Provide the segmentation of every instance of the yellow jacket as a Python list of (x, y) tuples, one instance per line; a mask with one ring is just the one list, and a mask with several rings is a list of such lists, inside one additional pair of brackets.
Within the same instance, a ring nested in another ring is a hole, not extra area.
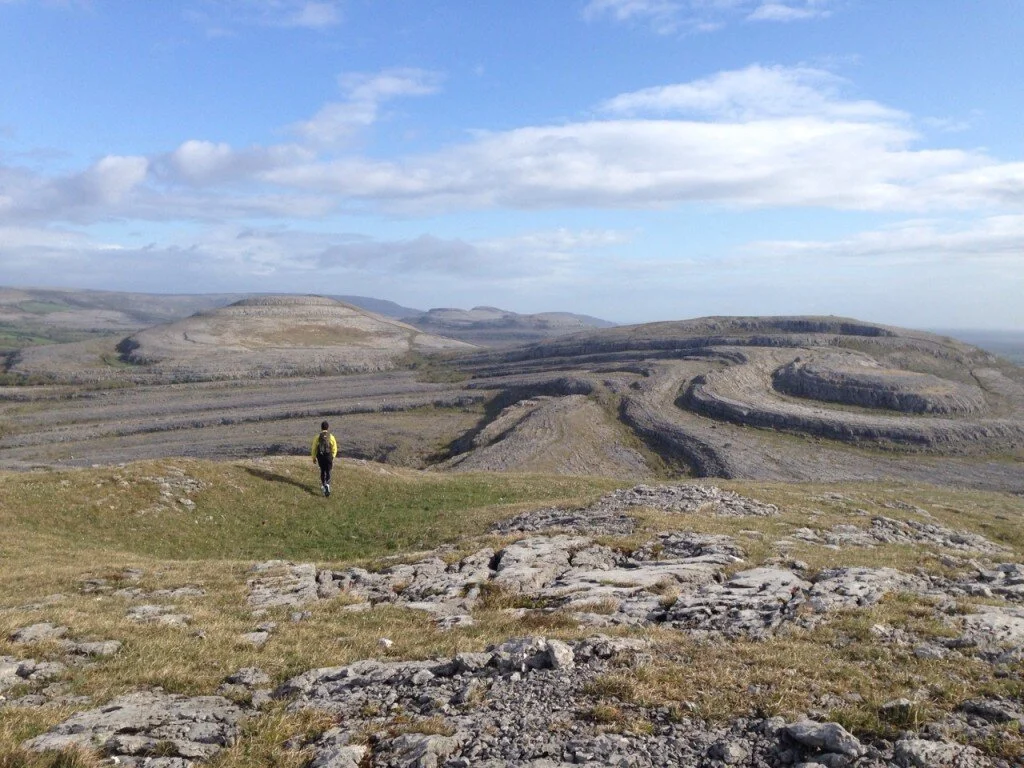
[(321, 435), (325, 434), (329, 437), (331, 450), (332, 459), (337, 456), (337, 443), (334, 435), (322, 430), (313, 440), (311, 448), (311, 455), (313, 459), (317, 459), (318, 447)]

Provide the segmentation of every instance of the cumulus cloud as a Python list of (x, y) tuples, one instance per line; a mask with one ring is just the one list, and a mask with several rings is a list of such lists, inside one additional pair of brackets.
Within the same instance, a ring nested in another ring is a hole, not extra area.
[[(567, 207), (661, 207), (690, 201), (751, 206), (817, 206), (853, 209), (914, 208), (943, 203), (936, 176), (984, 164), (984, 159), (962, 151), (913, 151), (908, 147), (916, 135), (901, 126), (806, 117), (784, 117), (738, 123), (664, 120), (613, 120), (527, 128), (478, 136), (474, 141), (428, 156), (388, 162), (351, 159), (291, 166), (268, 172), (267, 178), (278, 184), (351, 198), (374, 200), (388, 208), (438, 210), (492, 207), (535, 209)], [(933, 187), (930, 197), (918, 197), (926, 181)], [(956, 201), (966, 199), (957, 191)]]
[(74, 220), (104, 216), (124, 205), (146, 179), (150, 161), (145, 157), (111, 155), (102, 158), (82, 172), (54, 178), (47, 178), (25, 169), (0, 166), (0, 222), (44, 219), (59, 220)]
[(434, 72), (412, 68), (396, 68), (373, 74), (355, 73), (343, 75), (338, 81), (347, 98), (343, 101), (329, 103), (310, 119), (293, 125), (293, 130), (304, 139), (314, 145), (331, 146), (348, 139), (357, 131), (375, 123), (379, 118), (381, 106), (386, 102), (399, 97), (429, 95), (438, 91), (441, 76)]
[(69, 179), (64, 188), (75, 205), (115, 205), (121, 202), (130, 191), (144, 180), (149, 166), (149, 161), (143, 157), (106, 156), (80, 175)]
[(262, 178), (283, 187), (301, 189), (404, 211), (430, 211), (498, 207), (529, 209), (586, 206), (654, 207), (693, 202), (762, 207), (811, 206), (866, 210), (917, 210), (1018, 203), (1022, 182), (1020, 164), (1000, 163), (977, 150), (916, 148), (921, 139), (907, 114), (874, 101), (847, 97), (848, 82), (822, 69), (754, 66), (690, 82), (661, 86), (623, 94), (598, 106), (605, 119), (473, 134), (468, 141), (430, 154), (384, 161), (351, 156), (285, 165), (267, 171)]
[(308, 141), (239, 149), (223, 143), (194, 139), (153, 158), (109, 156), (80, 174), (55, 179), (0, 164), (0, 220), (15, 221), (20, 217), (85, 220), (114, 215), (147, 219), (230, 220), (248, 216), (311, 217), (345, 210), (413, 214), (500, 208), (527, 210), (583, 207), (662, 208), (689, 203), (763, 207), (818, 207), (838, 209), (923, 211), (1018, 206), (1024, 201), (1024, 163), (1003, 163), (979, 150), (924, 148), (910, 116), (875, 101), (847, 97), (848, 83), (821, 69), (754, 66), (697, 80), (626, 93), (598, 105), (599, 119), (471, 133), (462, 142), (431, 152), (381, 160), (358, 154), (339, 140), (345, 133), (378, 120), (381, 104), (400, 96), (428, 94), (437, 88), (437, 75), (419, 70), (390, 70), (372, 75), (349, 75), (341, 78), (347, 99), (336, 112), (328, 107), (300, 126)]
[(228, 144), (197, 140), (188, 140), (171, 152), (158, 158), (156, 165), (157, 174), (166, 179), (195, 185), (225, 183), (253, 177), (275, 168), (312, 160), (315, 156), (311, 151), (294, 145), (280, 145), (269, 147), (253, 147), (243, 150), (235, 150)]

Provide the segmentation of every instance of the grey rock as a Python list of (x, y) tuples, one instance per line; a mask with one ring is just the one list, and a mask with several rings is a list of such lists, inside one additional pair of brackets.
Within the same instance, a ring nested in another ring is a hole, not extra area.
[(262, 631), (246, 633), (239, 636), (239, 641), (244, 644), (252, 646), (256, 648), (261, 648), (268, 642), (270, 635), (268, 632)]
[(254, 611), (266, 609), (277, 606), (300, 606), (316, 601), (319, 597), (316, 567), (312, 564), (298, 564), (279, 561), (269, 561), (252, 566), (251, 572), (257, 575), (247, 581), (249, 592), (248, 603)]
[(316, 756), (309, 764), (309, 768), (360, 768), (367, 751), (367, 747), (363, 745), (345, 745), (347, 746), (331, 747), (318, 751)]
[(696, 632), (734, 637), (738, 636), (763, 637), (773, 632), (785, 622), (793, 618), (798, 607), (803, 601), (803, 593), (811, 588), (811, 584), (789, 570), (759, 568), (737, 573), (724, 584), (710, 583), (692, 595), (681, 595), (673, 604), (656, 616), (656, 620), (677, 628)]
[(40, 642), (59, 639), (65, 636), (69, 631), (68, 627), (55, 625), (48, 622), (43, 622), (19, 629), (12, 633), (9, 638), (11, 642), (22, 644)]
[(35, 683), (49, 681), (59, 677), (65, 673), (67, 669), (65, 665), (59, 662), (40, 662), (32, 660), (25, 660), (19, 664), (16, 674), (23, 681), (31, 682)]
[(191, 616), (187, 614), (175, 613), (175, 608), (171, 606), (144, 604), (130, 609), (126, 614), (131, 620), (141, 623), (155, 623), (170, 626), (183, 626), (191, 622)]
[(66, 642), (63, 646), (66, 652), (73, 655), (95, 658), (103, 658), (113, 656), (120, 652), (122, 645), (121, 641), (111, 640), (105, 641), (81, 642), (70, 641)]
[(699, 512), (722, 516), (767, 516), (779, 514), (776, 505), (765, 504), (710, 485), (687, 484), (683, 485), (638, 485), (632, 488), (613, 491), (588, 507), (572, 510), (549, 508), (527, 512), (493, 526), (492, 531), (500, 533), (529, 532), (561, 530), (577, 534), (629, 535), (635, 528), (637, 521), (627, 513), (632, 509), (649, 508), (664, 512), (690, 514)]
[(407, 733), (385, 742), (382, 746), (385, 754), (380, 762), (386, 765), (400, 766), (404, 768), (439, 768), (444, 762), (457, 748), (461, 740), (455, 737), (432, 734)]
[(38, 752), (75, 747), (100, 747), (113, 756), (139, 756), (158, 743), (175, 752), (168, 756), (186, 760), (207, 759), (236, 740), (241, 710), (223, 697), (213, 696), (189, 698), (156, 691), (141, 691), (116, 698), (100, 708), (78, 713), (41, 736), (24, 742), (23, 748)]
[(864, 753), (864, 748), (856, 738), (837, 723), (820, 723), (807, 720), (787, 725), (785, 731), (789, 737), (802, 746), (842, 755), (857, 757)]
[(711, 759), (720, 761), (726, 765), (736, 765), (741, 763), (748, 758), (748, 750), (741, 744), (735, 741), (725, 740), (714, 742), (707, 754)]
[(0, 656), (0, 693), (24, 682), (24, 678), (20, 676), (19, 671), (26, 660), (23, 660), (8, 656)]
[(256, 667), (245, 667), (237, 671), (225, 679), (226, 683), (242, 686), (246, 688), (255, 688), (270, 683), (270, 677), (262, 670)]
[(845, 608), (868, 607), (876, 604), (887, 594), (894, 592), (928, 593), (931, 587), (926, 580), (889, 568), (846, 567), (826, 570), (818, 574), (810, 594), (811, 605), (819, 612)]
[(571, 647), (567, 644), (558, 640), (550, 639), (547, 641), (548, 649), (547, 647), (548, 665), (553, 669), (571, 669), (575, 663), (575, 654)]
[(994, 723), (1004, 723), (1016, 721), (1024, 724), (1024, 712), (1019, 705), (1009, 700), (997, 699), (972, 699), (962, 703), (961, 710), (968, 714), (980, 717), (987, 721)]
[(931, 741), (920, 739), (902, 739), (895, 744), (894, 757), (896, 764), (902, 768), (987, 768), (989, 763), (976, 748), (945, 742)]

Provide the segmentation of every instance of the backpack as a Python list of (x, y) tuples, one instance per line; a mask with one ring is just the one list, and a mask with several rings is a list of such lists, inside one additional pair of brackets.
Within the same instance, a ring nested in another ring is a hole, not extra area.
[(322, 432), (319, 437), (317, 449), (317, 455), (318, 459), (333, 459), (331, 444), (330, 433), (326, 432)]

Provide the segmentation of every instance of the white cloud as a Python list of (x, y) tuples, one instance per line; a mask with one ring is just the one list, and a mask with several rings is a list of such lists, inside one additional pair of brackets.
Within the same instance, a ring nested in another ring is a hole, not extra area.
[(186, 10), (186, 18), (203, 27), (208, 35), (219, 36), (230, 34), (231, 29), (241, 26), (255, 26), (291, 28), (322, 29), (338, 25), (342, 21), (341, 0), (206, 0)]
[[(789, 117), (734, 123), (661, 120), (613, 120), (529, 128), (479, 136), (471, 142), (432, 155), (391, 162), (348, 159), (291, 166), (267, 172), (266, 178), (278, 184), (351, 198), (374, 200), (389, 208), (444, 210), (489, 207), (532, 209), (568, 207), (657, 207), (693, 201), (755, 206), (818, 206), (850, 209), (919, 208), (943, 203), (936, 177), (985, 164), (985, 159), (962, 151), (912, 151), (907, 147), (916, 136), (905, 128), (888, 124), (831, 120), (814, 117)], [(920, 196), (925, 181), (932, 186), (932, 196)], [(953, 191), (957, 205), (965, 201), (962, 193)]]
[(645, 23), (660, 35), (681, 32), (708, 32), (717, 30), (735, 21), (793, 22), (829, 17), (838, 0), (590, 0), (583, 10), (583, 18), (589, 21), (605, 18), (624, 23)]
[(505, 238), (470, 240), (438, 237), (429, 233), (406, 239), (380, 239), (356, 233), (326, 233), (283, 228), (222, 226), (172, 235), (168, 240), (143, 247), (123, 246), (93, 239), (84, 233), (48, 228), (0, 227), (0, 257), (17, 275), (19, 284), (53, 284), (55, 274), (78, 285), (125, 285), (123, 266), (131, 263), (131, 285), (166, 291), (201, 278), (203, 284), (239, 290), (242, 285), (258, 286), (263, 279), (262, 290), (297, 290), (315, 276), (318, 283), (410, 279), (417, 281), (444, 280), (460, 286), (540, 285), (546, 288), (564, 282), (573, 285), (598, 251), (626, 241), (628, 234), (611, 231), (574, 231), (564, 229), (528, 232)]
[(347, 97), (346, 101), (329, 103), (309, 120), (295, 124), (292, 129), (304, 139), (312, 144), (320, 146), (330, 146), (349, 139), (355, 132), (373, 124), (378, 120), (382, 104), (393, 99), (405, 96), (418, 96), (434, 94), (439, 89), (440, 77), (437, 73), (413, 68), (398, 68), (372, 74), (355, 73), (342, 76), (339, 80), (341, 86)]
[(85, 219), (101, 217), (126, 204), (136, 193), (145, 180), (149, 169), (149, 160), (143, 157), (110, 155), (101, 159), (82, 172), (54, 178), (47, 178), (25, 169), (0, 166), (0, 220), (16, 224), (28, 221)]
[(21, 250), (42, 248), (53, 249), (77, 249), (94, 247), (88, 237), (81, 233), (72, 231), (49, 228), (39, 228), (20, 226), (0, 226), (0, 253), (7, 255)]
[(321, 28), (336, 25), (341, 21), (341, 16), (338, 4), (334, 2), (303, 2), (283, 18), (282, 24), (286, 26), (316, 28)]
[(143, 157), (106, 156), (83, 173), (69, 180), (65, 187), (76, 205), (92, 205), (109, 206), (119, 204), (133, 189), (144, 181), (150, 162)]
[[(847, 98), (844, 81), (820, 69), (755, 66), (694, 81), (622, 94), (599, 106), (607, 118), (470, 134), (464, 141), (434, 152), (388, 159), (370, 159), (337, 143), (354, 121), (326, 119), (327, 109), (302, 125), (316, 142), (236, 149), (227, 144), (193, 139), (153, 159), (110, 156), (80, 174), (55, 179), (0, 164), (0, 220), (94, 220), (114, 216), (156, 219), (230, 220), (248, 216), (311, 217), (352, 210), (416, 213), (500, 208), (526, 210), (582, 207), (661, 208), (690, 203), (783, 208), (794, 207), (920, 212), (955, 209), (1019, 208), (1024, 200), (1024, 163), (1003, 163), (979, 151), (922, 148), (909, 116), (874, 101)], [(400, 96), (431, 93), (437, 86), (436, 75), (418, 70), (391, 70), (374, 75), (345, 76), (342, 83), (351, 104), (360, 106), (363, 125), (378, 119), (381, 103)]]
[(229, 144), (195, 140), (185, 142), (173, 151), (159, 158), (156, 166), (157, 174), (166, 179), (195, 185), (223, 183), (255, 177), (261, 173), (275, 168), (313, 160), (316, 156), (307, 149), (292, 145), (280, 145), (269, 147), (254, 147), (244, 150), (234, 150)]
[(800, 21), (829, 16), (831, 12), (828, 6), (827, 0), (798, 0), (789, 2), (763, 2), (746, 17), (750, 21), (770, 21), (783, 22)]
[(899, 262), (927, 265), (943, 262), (998, 262), (1017, 270), (1024, 268), (1024, 215), (1014, 214), (985, 217), (971, 222), (952, 222), (928, 219), (907, 221), (882, 229), (860, 233), (848, 238), (830, 241), (770, 241), (754, 243), (743, 250), (747, 257), (758, 259), (766, 256), (783, 259), (806, 258), (817, 260), (837, 258), (875, 260), (890, 265)]
[(609, 16), (619, 22), (637, 21), (650, 23), (655, 30), (662, 33), (669, 33), (677, 29), (682, 9), (681, 3), (674, 0), (590, 0), (583, 10), (583, 16), (588, 21), (597, 19), (603, 16)]
[(744, 69), (717, 73), (713, 76), (687, 83), (656, 87), (619, 95), (601, 105), (603, 111), (618, 114), (691, 114), (731, 120), (748, 120), (774, 117), (804, 115), (838, 119), (895, 120), (906, 118), (905, 114), (872, 101), (843, 99), (840, 93), (847, 82), (826, 70), (813, 68), (752, 65)]

